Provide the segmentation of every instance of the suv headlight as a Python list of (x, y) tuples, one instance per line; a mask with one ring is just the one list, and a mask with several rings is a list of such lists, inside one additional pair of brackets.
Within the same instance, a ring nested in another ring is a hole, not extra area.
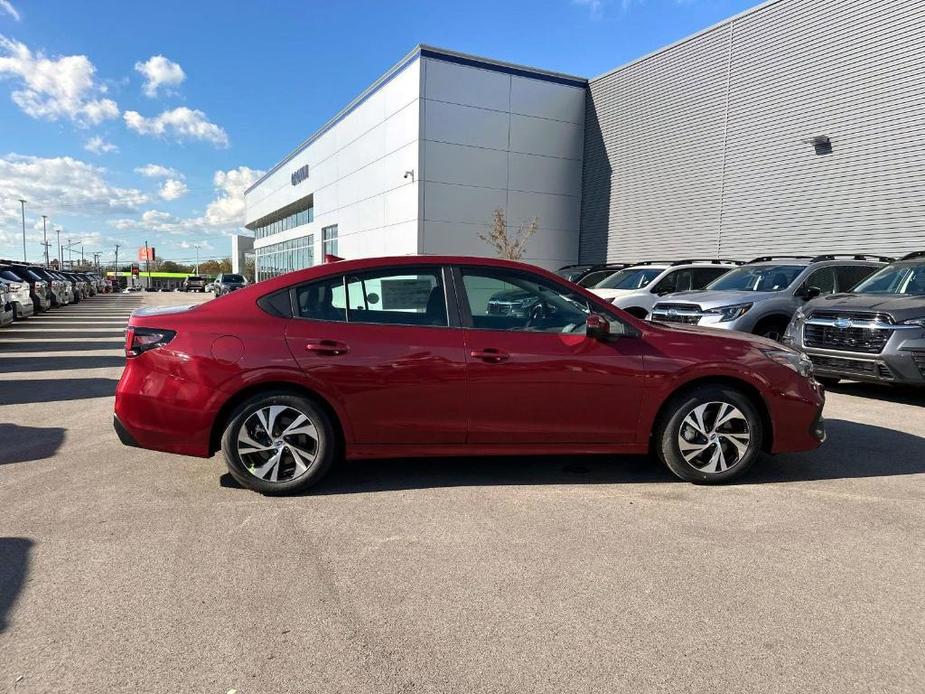
[(795, 341), (801, 330), (806, 319), (806, 315), (801, 309), (797, 309), (790, 322), (789, 322), (782, 338), (782, 343), (790, 345)]
[(814, 372), (812, 361), (804, 354), (789, 350), (771, 350), (762, 350), (766, 356), (772, 360), (793, 370), (800, 375), (807, 378), (811, 377)]
[(920, 327), (925, 328), (925, 316), (920, 318), (916, 318), (903, 321), (903, 325), (916, 325)]
[(716, 315), (720, 316), (719, 322), (728, 322), (736, 319), (742, 316), (752, 307), (753, 303), (744, 303), (740, 304), (726, 306), (705, 310), (704, 314)]

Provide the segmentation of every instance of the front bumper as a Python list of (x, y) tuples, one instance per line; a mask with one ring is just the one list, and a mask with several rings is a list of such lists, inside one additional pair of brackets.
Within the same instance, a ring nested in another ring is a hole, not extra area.
[(13, 302), (14, 311), (16, 320), (30, 317), (34, 315), (35, 311), (33, 302), (31, 300), (27, 303), (19, 302)]
[(12, 304), (7, 304), (0, 308), (0, 327), (4, 327), (12, 324), (15, 318), (15, 315)]

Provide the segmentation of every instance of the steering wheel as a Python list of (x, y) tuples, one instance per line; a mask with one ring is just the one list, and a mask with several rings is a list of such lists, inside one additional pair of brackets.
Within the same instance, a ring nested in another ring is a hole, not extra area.
[(543, 301), (540, 301), (532, 307), (527, 321), (525, 327), (529, 328), (542, 319), (546, 318), (547, 314), (547, 307)]

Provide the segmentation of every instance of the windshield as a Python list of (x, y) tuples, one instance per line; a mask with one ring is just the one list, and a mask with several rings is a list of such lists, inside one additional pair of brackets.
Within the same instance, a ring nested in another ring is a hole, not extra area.
[(916, 295), (925, 295), (925, 262), (916, 264), (892, 265), (883, 268), (863, 281), (853, 289), (851, 293), (870, 293)]
[(779, 266), (745, 266), (734, 270), (722, 276), (707, 286), (706, 290), (748, 291), (763, 292), (780, 291), (789, 287), (806, 267), (801, 265), (783, 265)]
[(17, 275), (10, 271), (6, 270), (0, 270), (0, 279), (4, 279), (10, 281), (19, 282), (23, 281)]
[(200, 276), (188, 276), (187, 280), (190, 281), (200, 281), (204, 279)]
[(642, 288), (646, 286), (654, 279), (664, 272), (665, 268), (628, 268), (619, 271), (611, 275), (596, 285), (594, 288), (619, 289), (625, 289), (629, 290)]
[(245, 282), (242, 276), (238, 274), (227, 274), (222, 276), (223, 281), (230, 282)]

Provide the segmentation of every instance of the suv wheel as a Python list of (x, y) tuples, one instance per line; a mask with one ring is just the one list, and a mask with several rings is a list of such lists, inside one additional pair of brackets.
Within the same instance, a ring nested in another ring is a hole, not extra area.
[(755, 407), (747, 397), (735, 389), (719, 386), (702, 386), (678, 397), (671, 404), (663, 420), (664, 424), (657, 432), (655, 444), (658, 456), (675, 475), (684, 480), (695, 483), (708, 484), (727, 482), (740, 476), (752, 465), (759, 454), (763, 435), (763, 423)]
[(754, 334), (780, 342), (782, 339), (787, 327), (787, 321), (780, 319), (769, 319), (758, 324), (754, 330)]
[(257, 396), (240, 405), (231, 416), (222, 438), (222, 449), (230, 474), (243, 486), (265, 494), (286, 494), (304, 490), (318, 482), (326, 473), (334, 460), (336, 445), (333, 427), (326, 413), (312, 401), (306, 398), (284, 393), (265, 393)]

